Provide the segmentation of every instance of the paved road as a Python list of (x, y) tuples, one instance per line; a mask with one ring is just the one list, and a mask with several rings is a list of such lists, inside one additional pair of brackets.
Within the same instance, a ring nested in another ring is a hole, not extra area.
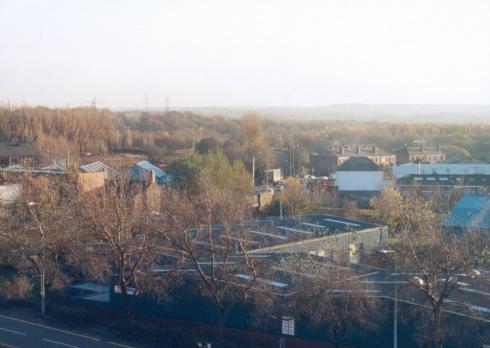
[(107, 348), (135, 348), (130, 346), (110, 341), (106, 341), (102, 339), (52, 327), (45, 325), (15, 318), (3, 315), (0, 315), (0, 348), (3, 345), (13, 348)]

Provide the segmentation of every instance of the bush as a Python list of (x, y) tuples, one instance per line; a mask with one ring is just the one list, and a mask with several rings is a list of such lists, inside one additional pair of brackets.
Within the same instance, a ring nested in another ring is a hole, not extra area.
[(12, 278), (14, 279), (7, 280), (1, 284), (0, 289), (0, 296), (8, 301), (11, 300), (23, 300), (27, 298), (30, 294), (32, 289), (32, 286), (28, 278), (24, 276), (17, 277)]

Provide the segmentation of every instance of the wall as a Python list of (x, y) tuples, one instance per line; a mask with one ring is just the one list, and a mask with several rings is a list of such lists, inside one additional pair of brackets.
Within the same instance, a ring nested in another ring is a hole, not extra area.
[(342, 263), (348, 263), (357, 255), (351, 255), (351, 250), (354, 249), (361, 251), (367, 251), (374, 250), (382, 246), (387, 242), (388, 236), (388, 229), (385, 225), (353, 232), (345, 232), (323, 237), (304, 240), (257, 249), (250, 251), (252, 253), (308, 253), (313, 252), (319, 256), (332, 257), (339, 259)]
[(384, 179), (384, 175), (382, 171), (337, 171), (335, 175), (335, 179), (336, 185), (340, 191), (381, 191), (385, 186)]
[(0, 204), (8, 204), (12, 203), (20, 197), (21, 191), (21, 185), (19, 184), (9, 184), (7, 185), (0, 185)]
[(92, 172), (88, 173), (77, 173), (77, 183), (83, 192), (88, 192), (93, 190), (104, 186), (107, 176), (106, 172)]

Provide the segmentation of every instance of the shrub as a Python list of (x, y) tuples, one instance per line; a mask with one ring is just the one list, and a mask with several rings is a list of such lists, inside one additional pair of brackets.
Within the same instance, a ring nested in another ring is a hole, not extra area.
[(0, 290), (0, 295), (7, 300), (21, 299), (25, 299), (29, 296), (32, 289), (32, 286), (28, 278), (24, 276), (20, 276), (6, 281), (1, 285)]

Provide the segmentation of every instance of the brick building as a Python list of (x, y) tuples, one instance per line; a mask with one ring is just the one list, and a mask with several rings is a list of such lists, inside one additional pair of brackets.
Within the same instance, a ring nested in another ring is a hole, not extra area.
[(393, 154), (385, 151), (375, 145), (352, 145), (330, 146), (321, 148), (317, 151), (310, 154), (310, 163), (313, 175), (320, 176), (327, 176), (333, 173), (337, 167), (352, 157), (365, 157), (380, 166), (388, 166), (396, 163), (396, 156)]

